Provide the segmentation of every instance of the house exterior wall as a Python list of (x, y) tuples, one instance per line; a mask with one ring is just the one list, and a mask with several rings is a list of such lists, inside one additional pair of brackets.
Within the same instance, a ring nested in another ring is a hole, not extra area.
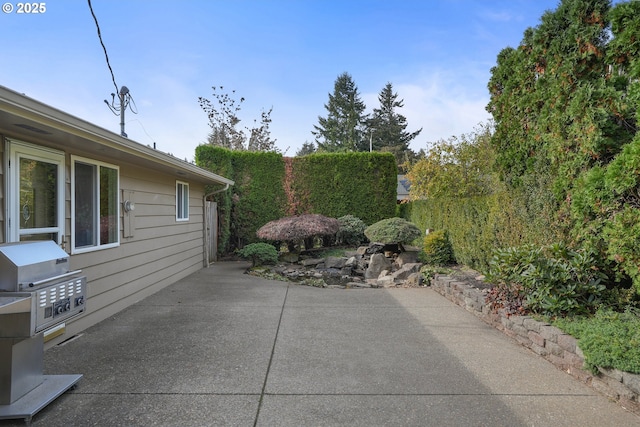
[[(105, 319), (140, 300), (202, 268), (204, 264), (203, 204), (204, 186), (194, 183), (189, 184), (189, 207), (190, 213), (188, 221), (176, 221), (176, 179), (133, 166), (120, 165), (120, 180), (121, 202), (128, 199), (135, 203), (135, 211), (128, 213), (120, 211), (120, 247), (71, 255), (70, 264), (72, 269), (81, 269), (87, 277), (87, 309), (85, 314), (67, 322), (66, 333), (45, 345), (50, 346), (68, 338), (92, 325)], [(70, 228), (70, 186), (67, 192), (67, 235)], [(125, 234), (125, 222), (130, 224)], [(67, 242), (71, 241), (68, 235)]]
[[(65, 151), (65, 204), (64, 249), (70, 254), (70, 269), (81, 270), (87, 278), (86, 312), (65, 322), (64, 333), (45, 342), (45, 349), (55, 345), (77, 334), (90, 326), (108, 318), (125, 308), (202, 268), (205, 264), (204, 245), (204, 207), (205, 185), (134, 164), (120, 162), (112, 158), (98, 158), (87, 153)], [(81, 253), (72, 253), (71, 240), (72, 185), (71, 181), (72, 155), (119, 166), (120, 213), (120, 243), (118, 247), (100, 249)], [(0, 136), (0, 201), (2, 208), (0, 215), (0, 243), (6, 243), (4, 195), (7, 177), (4, 168), (7, 154), (3, 140)], [(189, 186), (189, 220), (176, 221), (176, 181), (186, 182)], [(135, 211), (125, 212), (121, 205), (126, 199), (135, 203)]]

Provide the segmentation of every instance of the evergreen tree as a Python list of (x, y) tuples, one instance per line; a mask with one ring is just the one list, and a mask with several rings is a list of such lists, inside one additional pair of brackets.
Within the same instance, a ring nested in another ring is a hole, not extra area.
[(372, 150), (379, 151), (387, 151), (393, 153), (396, 158), (397, 164), (400, 165), (414, 156), (408, 154), (410, 141), (417, 137), (423, 129), (420, 129), (414, 132), (406, 132), (407, 121), (404, 115), (396, 113), (395, 109), (403, 107), (403, 100), (398, 100), (398, 94), (393, 92), (393, 88), (391, 83), (387, 83), (380, 93), (378, 97), (380, 104), (379, 108), (374, 108), (372, 117), (367, 123), (367, 133), (369, 137)]
[(299, 157), (315, 153), (316, 152), (316, 148), (314, 144), (314, 143), (306, 141), (302, 146), (296, 153), (296, 156)]
[(318, 125), (314, 125), (315, 131), (312, 131), (319, 151), (332, 152), (361, 151), (368, 151), (368, 142), (364, 136), (364, 124), (367, 118), (364, 114), (366, 107), (360, 98), (357, 87), (350, 74), (346, 72), (336, 78), (333, 94), (329, 94), (329, 102), (324, 106), (328, 113), (327, 117), (318, 117)]

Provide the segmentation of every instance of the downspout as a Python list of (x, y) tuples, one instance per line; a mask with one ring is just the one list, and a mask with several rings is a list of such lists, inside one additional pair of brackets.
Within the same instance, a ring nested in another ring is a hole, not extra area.
[[(210, 265), (209, 258), (210, 260), (209, 248), (210, 244), (209, 243), (209, 232), (205, 229), (204, 243), (205, 263), (205, 268), (208, 268)], [(224, 188), (220, 189), (204, 195), (203, 200), (203, 209), (205, 209), (205, 215), (206, 217), (206, 205), (207, 199), (214, 195), (225, 191), (229, 189), (230, 185), (229, 183), (226, 183)], [(205, 225), (208, 220), (205, 216)], [(210, 226), (214, 226), (211, 223)]]

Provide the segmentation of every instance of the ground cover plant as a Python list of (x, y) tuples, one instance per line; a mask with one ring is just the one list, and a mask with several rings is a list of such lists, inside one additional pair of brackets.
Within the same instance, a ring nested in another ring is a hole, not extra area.
[(623, 312), (618, 312), (608, 309), (601, 309), (593, 316), (576, 317), (556, 319), (553, 324), (562, 330), (578, 339), (578, 344), (585, 356), (585, 366), (595, 374), (599, 367), (610, 369), (615, 369), (640, 375), (640, 318), (635, 311), (628, 310)]

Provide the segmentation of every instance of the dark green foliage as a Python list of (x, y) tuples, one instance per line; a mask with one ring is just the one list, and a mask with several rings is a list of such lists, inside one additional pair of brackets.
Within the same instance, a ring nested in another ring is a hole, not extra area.
[(422, 233), (416, 226), (416, 225), (402, 218), (395, 217), (379, 221), (366, 228), (364, 232), (365, 236), (372, 242), (388, 244), (408, 244), (420, 237)]
[[(219, 244), (218, 249), (220, 253), (228, 253), (258, 240), (255, 233), (264, 224), (283, 217), (307, 213), (315, 213), (334, 218), (352, 214), (368, 224), (394, 215), (396, 203), (397, 169), (392, 155), (379, 153), (318, 154), (285, 159), (278, 153), (234, 151), (203, 144), (196, 149), (196, 161), (199, 166), (230, 179), (236, 183), (228, 190), (215, 195), (214, 199), (218, 203), (220, 226)], [(220, 188), (213, 188), (209, 191), (214, 191)]]
[(393, 155), (386, 153), (372, 153), (313, 154), (293, 159), (293, 173), (292, 186), (298, 208), (293, 214), (316, 213), (335, 218), (350, 214), (369, 224), (394, 215), (396, 203), (397, 169)]
[[(229, 179), (233, 179), (233, 172), (232, 157), (233, 151), (209, 145), (201, 145), (196, 148), (195, 160), (198, 166)], [(223, 253), (227, 252), (231, 235), (232, 192), (229, 190), (220, 192), (213, 196), (213, 200), (217, 203), (219, 224), (218, 228), (219, 232), (218, 239), (218, 253)], [(216, 187), (214, 188), (208, 188), (206, 192), (219, 190), (222, 188)]]
[[(495, 307), (523, 308), (527, 311), (553, 317), (591, 313), (598, 307), (606, 287), (603, 283), (608, 278), (601, 272), (593, 255), (585, 251), (573, 251), (561, 245), (541, 247), (526, 246), (497, 250), (490, 264), (486, 277), (489, 282), (496, 284), (496, 288), (488, 297), (488, 301), (494, 303)], [(508, 295), (503, 292), (512, 289), (512, 295)], [(511, 297), (513, 301), (505, 301), (504, 297)]]
[(481, 271), (486, 270), (494, 249), (531, 243), (541, 245), (551, 241), (557, 241), (548, 227), (539, 227), (537, 221), (526, 221), (523, 204), (503, 190), (488, 196), (467, 198), (440, 198), (415, 201), (407, 204), (406, 218), (422, 229), (446, 230), (458, 263), (466, 265)]
[(636, 313), (632, 312), (619, 313), (608, 310), (601, 310), (593, 317), (587, 317), (560, 319), (554, 320), (554, 325), (578, 339), (578, 344), (585, 356), (585, 366), (595, 374), (599, 372), (597, 367), (615, 369), (640, 375), (640, 319)]
[(329, 100), (325, 107), (327, 111), (327, 117), (319, 117), (312, 133), (316, 138), (315, 142), (319, 151), (330, 152), (364, 151), (368, 148), (363, 133), (364, 124), (366, 119), (364, 112), (366, 108), (360, 97), (357, 87), (350, 74), (345, 72), (336, 78), (333, 94), (329, 94)]
[(626, 145), (621, 153), (605, 167), (596, 167), (582, 176), (575, 192), (572, 207), (572, 212), (575, 223), (573, 232), (576, 242), (595, 251), (604, 259), (608, 260), (607, 268), (613, 272), (617, 279), (623, 279), (626, 275), (633, 280), (636, 289), (640, 294), (640, 254), (638, 250), (640, 238), (640, 195), (638, 191), (640, 184), (640, 135)]
[(337, 219), (340, 223), (340, 228), (336, 234), (336, 244), (341, 245), (357, 246), (367, 241), (364, 231), (367, 226), (362, 220), (352, 215), (346, 215)]
[(374, 108), (372, 116), (367, 122), (367, 128), (366, 133), (370, 139), (370, 145), (374, 151), (383, 151), (392, 153), (396, 158), (397, 165), (402, 165), (405, 161), (405, 155), (409, 150), (409, 143), (419, 135), (422, 129), (412, 132), (406, 132), (407, 124), (406, 117), (395, 110), (403, 107), (403, 100), (398, 100), (398, 94), (393, 92), (393, 87), (391, 83), (387, 83), (378, 96), (379, 108)]
[(433, 231), (425, 236), (422, 250), (421, 257), (426, 264), (441, 266), (452, 264), (455, 260), (453, 249), (448, 237), (448, 232), (444, 230), (439, 230), (437, 231)]
[(255, 234), (256, 230), (265, 223), (283, 216), (286, 205), (286, 198), (282, 184), (284, 177), (284, 163), (281, 155), (273, 152), (260, 152), (234, 151), (208, 145), (202, 145), (196, 148), (196, 161), (198, 165), (233, 180), (235, 184), (227, 191), (214, 195), (219, 207), (221, 227), (219, 252), (226, 253), (258, 240)]
[[(638, 123), (640, 108), (640, 2), (620, 2), (613, 6), (609, 0), (562, 0), (556, 10), (544, 13), (538, 26), (528, 29), (517, 49), (507, 48), (500, 53), (489, 84), (491, 99), (487, 108), (495, 119), (495, 131), (491, 140), (497, 152), (496, 163), (512, 200), (520, 202), (520, 208), (513, 210), (526, 232), (528, 224), (533, 223), (550, 237), (540, 243), (560, 242), (594, 252), (604, 261), (602, 266), (611, 278), (622, 283), (631, 277), (640, 293), (640, 256), (637, 249), (640, 233), (637, 189), (640, 175)], [(528, 231), (523, 234), (525, 243), (531, 242)]]
[(265, 264), (275, 264), (278, 260), (278, 252), (273, 245), (265, 243), (251, 243), (236, 251), (239, 256), (243, 258), (252, 260), (252, 266), (257, 266)]

